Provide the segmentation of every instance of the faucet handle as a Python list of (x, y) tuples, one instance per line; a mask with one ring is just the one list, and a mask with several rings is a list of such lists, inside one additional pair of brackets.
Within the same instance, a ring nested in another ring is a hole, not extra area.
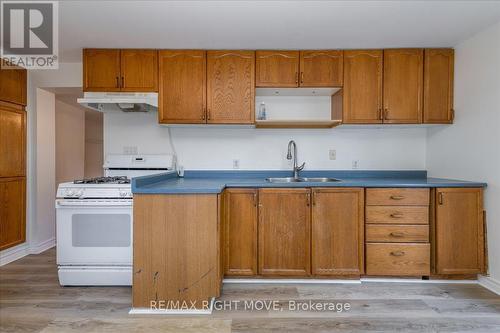
[(303, 170), (305, 166), (305, 162), (303, 163), (302, 164), (302, 165), (298, 167), (297, 166), (297, 171), (299, 171)]

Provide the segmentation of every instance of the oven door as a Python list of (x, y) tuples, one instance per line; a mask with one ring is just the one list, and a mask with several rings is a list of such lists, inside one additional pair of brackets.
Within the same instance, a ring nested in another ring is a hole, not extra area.
[(132, 265), (132, 199), (102, 200), (83, 200), (57, 199), (56, 205), (57, 265)]

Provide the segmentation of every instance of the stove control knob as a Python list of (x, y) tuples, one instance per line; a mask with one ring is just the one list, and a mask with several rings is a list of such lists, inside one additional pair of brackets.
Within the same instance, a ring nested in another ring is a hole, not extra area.
[(66, 191), (67, 196), (71, 196), (70, 197), (74, 195), (74, 191), (70, 189)]
[(76, 194), (76, 196), (81, 197), (83, 194), (83, 189), (82, 189), (78, 190), (78, 192)]
[(126, 197), (127, 196), (127, 192), (123, 191), (120, 191), (119, 194), (121, 197)]

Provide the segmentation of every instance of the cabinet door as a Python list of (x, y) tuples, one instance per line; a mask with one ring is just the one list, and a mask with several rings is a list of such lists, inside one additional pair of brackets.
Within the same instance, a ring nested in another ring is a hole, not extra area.
[(254, 105), (255, 95), (255, 52), (251, 51), (207, 51), (207, 122), (222, 124), (228, 123), (249, 124), (254, 123), (255, 113)]
[(476, 274), (484, 271), (484, 242), (482, 189), (478, 188), (440, 188), (436, 190), (435, 253), (436, 274)]
[(157, 50), (138, 50), (129, 49), (125, 50), (121, 50), (121, 91), (138, 92), (154, 92), (158, 91), (158, 65)]
[(8, 177), (25, 176), (26, 138), (26, 112), (20, 107), (18, 108), (6, 106), (4, 103), (0, 102), (0, 177)]
[(422, 101), (423, 79), (423, 49), (396, 49), (394, 50), (384, 50), (384, 93), (383, 97), (384, 103), (384, 123), (422, 123)]
[(16, 178), (0, 178), (0, 251), (18, 244), (25, 242), (25, 177), (18, 177)]
[(108, 92), (120, 91), (121, 80), (120, 63), (120, 50), (116, 49), (83, 49), (83, 91)]
[(315, 51), (310, 50), (306, 51), (300, 51), (300, 87), (335, 87), (342, 86), (343, 80), (343, 51), (337, 50), (321, 50)]
[(359, 188), (312, 189), (312, 235), (311, 239), (312, 245), (312, 275), (358, 275), (363, 273), (364, 213), (364, 190)]
[(263, 275), (302, 276), (310, 275), (310, 189), (259, 189), (259, 246), (259, 273)]
[(224, 194), (224, 210), (223, 214), (224, 226), (223, 248), (224, 264), (224, 275), (248, 276), (257, 275), (257, 191), (256, 189), (227, 189)]
[(299, 79), (299, 51), (256, 51), (256, 87), (298, 87)]
[(185, 51), (181, 50), (165, 50), (159, 52), (159, 123), (206, 123), (206, 52), (198, 50)]
[(25, 106), (27, 103), (27, 71), (24, 69), (0, 69), (0, 101), (8, 102)]
[(423, 109), (424, 123), (452, 123), (453, 119), (453, 88), (454, 66), (454, 49), (425, 49), (424, 74), (424, 96)]
[(344, 76), (343, 109), (343, 123), (348, 123), (352, 124), (361, 123), (382, 123), (382, 94), (383, 50), (352, 50), (350, 51), (344, 51)]

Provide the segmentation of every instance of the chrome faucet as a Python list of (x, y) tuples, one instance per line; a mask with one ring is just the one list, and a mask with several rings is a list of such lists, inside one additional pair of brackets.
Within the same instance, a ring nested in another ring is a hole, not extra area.
[(303, 169), (305, 165), (305, 161), (301, 166), (297, 166), (297, 147), (295, 141), (291, 140), (290, 140), (288, 144), (287, 160), (291, 160), (292, 158), (292, 145), (293, 147), (293, 178), (298, 180), (299, 176), (299, 171), (303, 170)]

